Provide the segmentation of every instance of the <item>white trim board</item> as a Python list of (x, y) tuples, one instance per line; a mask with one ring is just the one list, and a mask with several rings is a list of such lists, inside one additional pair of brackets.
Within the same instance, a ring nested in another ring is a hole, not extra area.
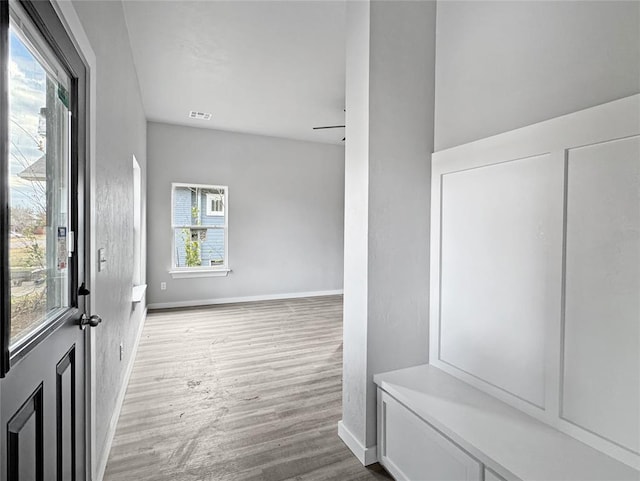
[(111, 418), (107, 432), (104, 449), (100, 458), (96, 460), (96, 475), (94, 479), (97, 481), (102, 481), (104, 476), (110, 452), (117, 426), (130, 378), (135, 362), (140, 341), (146, 320), (147, 314), (146, 307), (142, 314), (139, 327), (132, 347), (131, 354), (128, 365), (126, 367), (125, 374), (117, 396), (115, 408)]
[(338, 436), (352, 452), (363, 465), (366, 466), (376, 463), (378, 461), (377, 452), (377, 446), (373, 446), (366, 449), (355, 436), (344, 424), (342, 420), (338, 422)]
[(273, 294), (252, 296), (235, 297), (197, 300), (154, 303), (148, 304), (148, 310), (174, 308), (193, 307), (223, 304), (272, 300), (289, 299), (309, 297), (316, 297), (338, 295), (342, 295), (344, 290), (329, 290), (327, 291), (316, 291), (292, 293)]

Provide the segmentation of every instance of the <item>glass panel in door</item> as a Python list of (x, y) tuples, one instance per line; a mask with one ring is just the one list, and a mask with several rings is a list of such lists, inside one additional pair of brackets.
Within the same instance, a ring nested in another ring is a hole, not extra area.
[(10, 346), (17, 346), (59, 316), (69, 305), (69, 249), (71, 232), (69, 215), (70, 195), (70, 121), (69, 100), (70, 82), (69, 77), (46, 46), (37, 43), (29, 33), (12, 22), (9, 37), (9, 154), (10, 212), (10, 297), (11, 307), (10, 330)]

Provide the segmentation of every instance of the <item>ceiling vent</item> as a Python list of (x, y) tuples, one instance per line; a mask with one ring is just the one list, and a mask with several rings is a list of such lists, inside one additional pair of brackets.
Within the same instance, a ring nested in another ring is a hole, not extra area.
[(207, 113), (195, 111), (190, 111), (189, 116), (189, 118), (203, 120), (209, 120), (211, 119), (212, 115), (211, 113)]

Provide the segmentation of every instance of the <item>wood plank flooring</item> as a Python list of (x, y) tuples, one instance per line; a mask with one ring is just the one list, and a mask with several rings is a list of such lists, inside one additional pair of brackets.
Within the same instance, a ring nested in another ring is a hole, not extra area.
[(246, 303), (187, 309), (149, 312), (104, 477), (104, 481), (223, 481), (338, 480), (343, 481), (391, 479), (381, 467), (364, 468), (337, 436), (337, 423), (341, 417), (342, 329), (342, 296), (325, 297)]

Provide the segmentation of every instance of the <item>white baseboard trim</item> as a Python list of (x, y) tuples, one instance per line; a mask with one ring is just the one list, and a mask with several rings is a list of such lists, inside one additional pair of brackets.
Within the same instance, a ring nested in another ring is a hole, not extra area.
[(211, 299), (155, 303), (148, 304), (148, 310), (159, 309), (190, 307), (202, 306), (222, 304), (271, 300), (288, 299), (308, 297), (314, 297), (338, 295), (343, 294), (343, 290), (331, 290), (329, 291), (318, 291), (291, 293), (238, 297)]
[(97, 475), (96, 480), (103, 481), (108, 459), (115, 434), (117, 425), (128, 385), (133, 368), (139, 344), (142, 334), (147, 315), (148, 307), (145, 307), (140, 324), (135, 339), (128, 365), (127, 365), (124, 378), (117, 397), (115, 409), (112, 415), (106, 437), (106, 440), (103, 452), (98, 455)]
[(343, 423), (343, 421), (338, 421), (338, 435), (341, 439), (363, 465), (367, 466), (377, 462), (378, 461), (377, 454), (377, 446), (373, 446), (366, 449), (347, 427)]

